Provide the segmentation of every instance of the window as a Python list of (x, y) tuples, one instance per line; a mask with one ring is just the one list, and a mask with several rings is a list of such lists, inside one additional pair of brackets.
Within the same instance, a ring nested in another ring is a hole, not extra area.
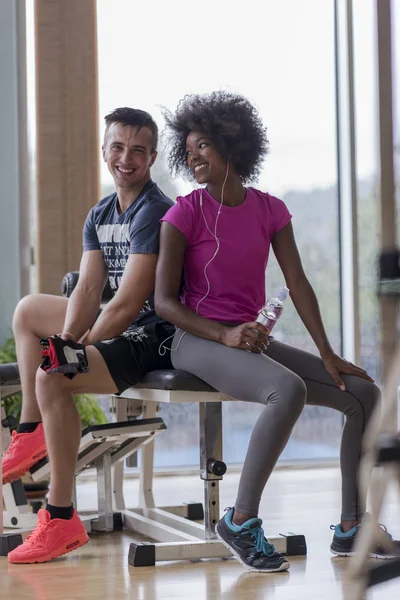
[(355, 0), (354, 5), (354, 56), (357, 169), (357, 208), (358, 230), (359, 274), (360, 320), (361, 346), (361, 365), (375, 380), (380, 381), (379, 333), (380, 327), (379, 308), (376, 287), (378, 276), (378, 261), (380, 237), (379, 170), (379, 148), (377, 122), (378, 112), (376, 91), (378, 79), (377, 68), (372, 70), (371, 65), (376, 62), (377, 47), (376, 36), (376, 4), (374, 0)]
[[(236, 0), (204, 1), (198, 6), (179, 0), (157, 3), (157, 19), (147, 3), (133, 3), (129, 0), (98, 0), (99, 70), (99, 100), (101, 117), (118, 106), (135, 106), (149, 111), (163, 129), (159, 105), (174, 109), (185, 93), (210, 91), (221, 88), (229, 88), (244, 94), (256, 104), (268, 128), (271, 150), (259, 181), (260, 187), (284, 199), (293, 215), (295, 232), (306, 270), (317, 293), (328, 333), (336, 350), (340, 351), (338, 218), (336, 164), (333, 2), (285, 0), (280, 2), (249, 0), (244, 11), (243, 3)], [(338, 442), (342, 421), (340, 413), (310, 407), (304, 411), (283, 454), (282, 459), (324, 459), (338, 456)], [(156, 441), (156, 464), (160, 466), (198, 465), (198, 408), (191, 404), (162, 407), (161, 413), (169, 430)], [(249, 436), (260, 410), (259, 406), (234, 402), (224, 405), (224, 455), (229, 463), (243, 462)], [(313, 344), (292, 307), (288, 305), (276, 331), (276, 338), (315, 353)], [(168, 178), (165, 155), (160, 155), (152, 175), (168, 195), (174, 196), (190, 192), (191, 184)], [(267, 275), (268, 295), (272, 295), (283, 280), (276, 265), (272, 259)], [(101, 174), (102, 196), (112, 190), (112, 181), (103, 163)]]

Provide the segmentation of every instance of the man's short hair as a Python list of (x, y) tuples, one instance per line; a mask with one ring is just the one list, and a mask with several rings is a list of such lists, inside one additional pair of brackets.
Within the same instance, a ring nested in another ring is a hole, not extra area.
[(152, 152), (157, 151), (158, 139), (158, 127), (151, 115), (145, 111), (128, 107), (122, 107), (114, 110), (105, 117), (106, 133), (108, 128), (112, 123), (120, 123), (124, 126), (138, 127), (138, 131), (143, 127), (147, 127), (152, 133), (152, 137), (153, 141), (152, 146)]

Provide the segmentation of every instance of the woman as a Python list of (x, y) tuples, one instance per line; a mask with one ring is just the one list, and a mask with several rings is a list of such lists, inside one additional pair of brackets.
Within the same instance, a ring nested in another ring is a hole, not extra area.
[[(155, 301), (157, 314), (178, 327), (172, 345), (172, 362), (175, 368), (188, 371), (234, 399), (260, 403), (265, 406), (253, 430), (242, 472), (235, 506), (228, 511), (215, 527), (218, 537), (248, 569), (267, 572), (289, 569), (289, 562), (265, 539), (258, 513), (261, 494), (305, 404), (330, 407), (342, 412), (346, 417), (341, 446), (341, 467), (343, 482), (343, 505), (340, 524), (336, 526), (331, 549), (334, 554), (346, 555), (350, 553), (364, 513), (357, 489), (357, 473), (361, 451), (362, 435), (381, 393), (365, 371), (336, 355), (327, 338), (314, 292), (304, 272), (294, 238), (290, 214), (282, 200), (246, 185), (257, 176), (268, 148), (266, 131), (256, 110), (246, 98), (227, 92), (215, 92), (209, 95), (188, 95), (182, 100), (174, 114), (165, 112), (171, 147), (169, 162), (172, 173), (191, 177), (204, 187), (178, 199), (162, 220), (160, 250), (156, 278)], [(274, 340), (261, 324), (255, 322), (259, 311), (265, 302), (265, 272), (271, 244), (283, 273), (293, 302), (320, 353), (318, 357)], [(182, 268), (186, 274), (181, 303), (177, 300)]]

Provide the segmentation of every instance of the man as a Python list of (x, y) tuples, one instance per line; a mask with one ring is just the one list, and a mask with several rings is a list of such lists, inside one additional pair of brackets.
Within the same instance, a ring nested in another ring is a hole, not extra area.
[[(9, 562), (20, 563), (45, 562), (77, 548), (89, 541), (85, 529), (72, 505), (73, 482), (81, 435), (80, 419), (72, 394), (88, 392), (102, 394), (121, 392), (135, 384), (150, 370), (171, 368), (169, 352), (159, 353), (159, 349), (164, 340), (173, 334), (173, 327), (155, 315), (153, 294), (159, 242), (160, 220), (173, 204), (150, 178), (150, 170), (157, 156), (158, 129), (151, 116), (143, 111), (130, 108), (120, 108), (107, 115), (103, 151), (103, 157), (114, 180), (116, 192), (100, 201), (89, 213), (83, 230), (83, 252), (78, 283), (70, 299), (43, 294), (27, 296), (16, 307), (13, 323), (23, 394), (21, 421), (3, 460), (3, 483), (8, 483), (20, 477), (48, 452), (51, 469), (51, 487), (46, 509), (39, 511), (38, 525), (30, 537), (8, 555)], [(37, 368), (41, 361), (40, 339), (60, 333), (63, 340), (84, 341), (90, 371), (69, 379), (60, 373), (48, 374)], [(102, 292), (107, 278), (114, 293), (113, 298), (98, 316)]]

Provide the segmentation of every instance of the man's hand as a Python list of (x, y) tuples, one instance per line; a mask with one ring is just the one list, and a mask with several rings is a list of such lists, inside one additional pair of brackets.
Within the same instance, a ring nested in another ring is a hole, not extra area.
[(67, 331), (63, 332), (58, 336), (65, 342), (70, 341), (75, 341), (75, 336), (71, 333)]
[(49, 374), (54, 373), (63, 373), (67, 378), (72, 379), (79, 373), (87, 373), (89, 369), (86, 353), (86, 349), (84, 345), (71, 341), (64, 341), (58, 336), (52, 336), (46, 339), (41, 339), (40, 343), (42, 347), (42, 356), (43, 360), (40, 366), (40, 368)]
[(229, 327), (225, 326), (222, 341), (222, 343), (230, 347), (244, 349), (256, 353), (263, 353), (267, 349), (269, 344), (268, 337), (268, 330), (261, 324), (257, 322), (249, 322), (236, 327)]
[(346, 389), (345, 385), (339, 374), (343, 373), (357, 376), (365, 379), (371, 382), (375, 381), (368, 375), (366, 371), (359, 367), (358, 367), (342, 358), (332, 352), (331, 354), (322, 358), (325, 369), (336, 383), (336, 385), (344, 392)]

